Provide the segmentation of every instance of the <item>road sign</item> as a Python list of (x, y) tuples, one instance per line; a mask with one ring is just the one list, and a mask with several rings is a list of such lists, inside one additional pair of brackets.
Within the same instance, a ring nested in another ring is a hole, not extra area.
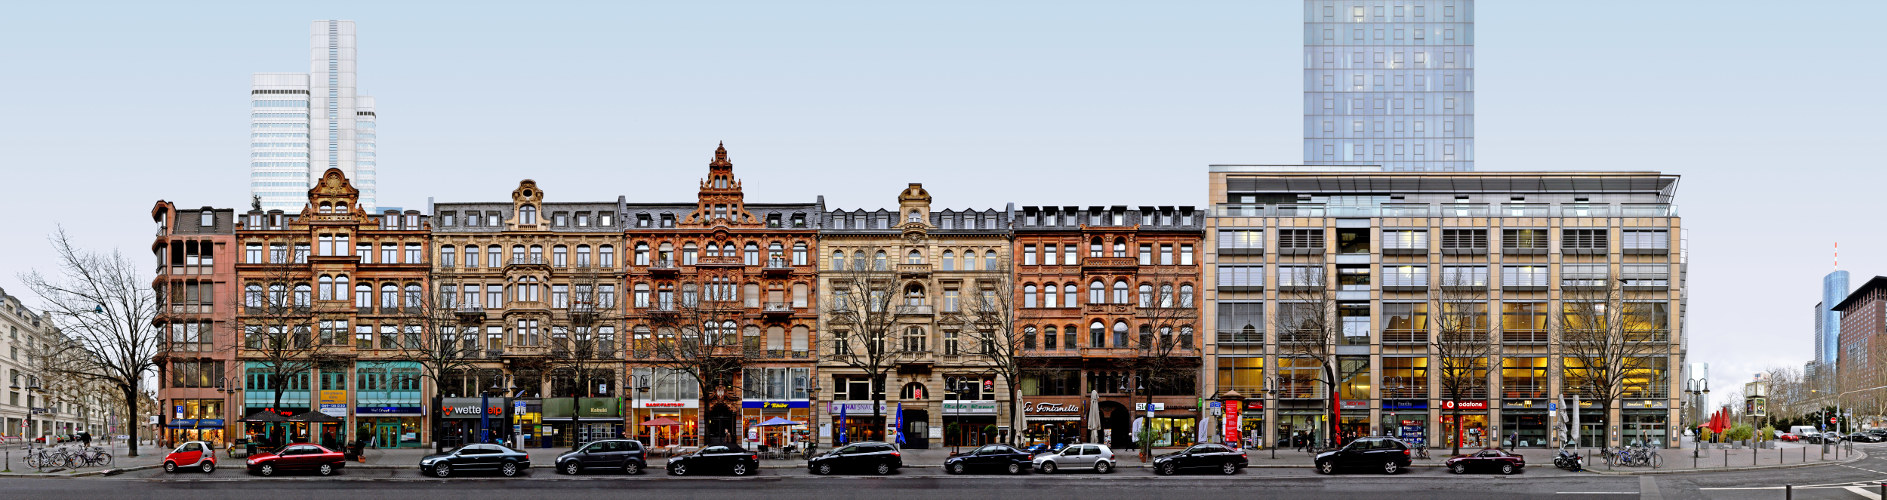
[(1551, 402), (1553, 403), (1549, 403), (1549, 412), (1556, 412), (1557, 410), (1557, 403), (1555, 402)]

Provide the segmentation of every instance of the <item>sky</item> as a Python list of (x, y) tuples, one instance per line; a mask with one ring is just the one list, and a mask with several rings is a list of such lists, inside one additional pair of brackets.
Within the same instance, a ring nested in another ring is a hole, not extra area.
[[(1041, 205), (1205, 205), (1207, 164), (1301, 162), (1302, 2), (1279, 0), (1197, 1), (693, 2), (91, 2), (74, 0), (0, 5), (0, 136), (0, 212), (15, 214), (0, 229), (0, 288), (35, 303), (16, 275), (55, 264), (46, 237), (62, 224), (80, 244), (150, 261), (151, 207), (160, 198), (185, 206), (247, 207), (248, 84), (251, 73), (308, 71), (308, 22), (321, 18), (357, 21), (360, 89), (378, 99), (380, 204), (422, 210), (427, 202), (504, 200), (523, 178), (532, 178), (552, 200), (690, 201), (716, 143), (724, 140), (751, 202), (803, 202), (821, 194), (832, 208), (889, 207), (907, 182), (922, 182), (941, 208)], [(1871, 20), (1887, 17), (1887, 2), (1696, 1), (1480, 1), (1476, 7), (1477, 169), (1482, 170), (1655, 170), (1684, 176), (1677, 195), (1690, 249), (1690, 361), (1708, 363), (1719, 400), (1763, 369), (1812, 359), (1813, 306), (1837, 244), (1855, 285), (1887, 270), (1887, 238), (1866, 208), (1879, 196), (1883, 100), (1867, 97), (1887, 73), (1864, 58), (1884, 47)]]

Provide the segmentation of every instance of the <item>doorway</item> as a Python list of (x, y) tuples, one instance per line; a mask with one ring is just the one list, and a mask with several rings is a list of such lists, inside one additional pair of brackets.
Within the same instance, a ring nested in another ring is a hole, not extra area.
[(706, 445), (723, 445), (736, 444), (738, 437), (735, 433), (736, 423), (736, 415), (724, 404), (717, 404), (709, 412), (707, 418), (707, 428), (703, 440)]
[(1126, 406), (1114, 401), (1101, 401), (1099, 405), (1102, 416), (1102, 422), (1103, 434), (1111, 434), (1111, 442), (1107, 443), (1110, 447), (1118, 449), (1133, 449), (1132, 416)]
[(383, 422), (373, 427), (373, 437), (376, 447), (383, 448), (390, 448), (397, 447), (400, 442), (400, 435), (401, 427), (398, 423), (390, 422)]
[(899, 430), (903, 434), (904, 448), (919, 449), (928, 449), (928, 410), (904, 410), (902, 417), (903, 429)]

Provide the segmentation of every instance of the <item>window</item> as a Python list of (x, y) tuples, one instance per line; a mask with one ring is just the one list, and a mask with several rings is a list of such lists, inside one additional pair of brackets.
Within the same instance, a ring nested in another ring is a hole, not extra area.
[(1502, 267), (1502, 286), (1506, 288), (1544, 288), (1548, 286), (1549, 274), (1549, 267), (1542, 265), (1508, 265)]
[(1414, 253), (1426, 253), (1428, 249), (1428, 233), (1424, 230), (1386, 230), (1382, 230), (1383, 249), (1388, 250), (1405, 250)]
[(887, 260), (886, 253), (880, 249), (873, 254), (872, 269), (874, 270), (878, 270), (882, 271), (887, 269)]
[(1386, 288), (1428, 288), (1428, 265), (1400, 265), (1386, 264), (1382, 266), (1383, 281), (1382, 286)]
[(1036, 245), (1024, 245), (1024, 260), (1023, 265), (1037, 265), (1036, 252)]
[(1484, 253), (1488, 247), (1487, 236), (1487, 231), (1482, 229), (1443, 229), (1442, 234), (1442, 248), (1445, 253), (1456, 252)]
[(519, 223), (522, 225), (534, 225), (537, 223), (536, 218), (537, 211), (535, 206), (521, 206), (518, 210), (520, 219)]
[(1281, 287), (1320, 287), (1324, 285), (1324, 269), (1320, 267), (1289, 265), (1285, 265), (1277, 267), (1277, 284)]
[(1024, 301), (1023, 308), (1037, 308), (1037, 287), (1033, 284), (1029, 284), (1024, 287)]
[(1563, 250), (1576, 251), (1580, 253), (1603, 253), (1609, 249), (1608, 229), (1563, 229), (1561, 245)]
[(1153, 306), (1153, 287), (1149, 284), (1142, 283), (1138, 288), (1138, 307), (1144, 308)]
[(568, 264), (568, 248), (563, 245), (557, 245), (552, 248), (552, 260), (551, 264), (556, 267), (566, 267)]
[(1290, 251), (1287, 253), (1322, 253), (1324, 246), (1324, 229), (1280, 229), (1279, 234), (1279, 245), (1280, 251)]
[(1105, 290), (1105, 286), (1102, 282), (1097, 280), (1090, 283), (1089, 290), (1089, 296), (1088, 303), (1093, 304), (1103, 304), (1107, 302)]
[[(949, 250), (942, 251), (940, 270), (948, 271), (956, 269), (956, 257), (953, 251)], [(835, 252), (834, 258), (835, 268), (842, 268), (843, 252)]]
[(405, 262), (411, 264), (423, 263), (423, 252), (422, 245), (417, 243), (410, 243), (405, 245)]
[(795, 266), (805, 266), (808, 262), (808, 245), (802, 242), (794, 244), (791, 263)]
[(1530, 250), (1543, 252), (1548, 248), (1549, 240), (1545, 229), (1502, 229), (1502, 248), (1509, 253), (1516, 250)]
[(1114, 282), (1113, 291), (1114, 289), (1113, 303), (1118, 304), (1126, 304), (1130, 303), (1129, 291), (1129, 287), (1126, 281), (1121, 280)]
[(1413, 303), (1382, 303), (1383, 312), (1382, 343), (1426, 343), (1428, 339), (1428, 304), (1421, 302)]
[(1139, 248), (1139, 259), (1138, 263), (1141, 265), (1153, 265), (1153, 248), (1151, 244), (1142, 244)]
[(1621, 247), (1629, 253), (1657, 253), (1669, 250), (1669, 233), (1665, 230), (1624, 230), (1622, 234)]
[(1096, 348), (1100, 348), (1106, 346), (1106, 331), (1105, 326), (1099, 320), (1091, 322), (1089, 326), (1089, 347)]
[(1443, 267), (1441, 286), (1455, 288), (1484, 288), (1488, 286), (1488, 267), (1484, 265), (1449, 265)]

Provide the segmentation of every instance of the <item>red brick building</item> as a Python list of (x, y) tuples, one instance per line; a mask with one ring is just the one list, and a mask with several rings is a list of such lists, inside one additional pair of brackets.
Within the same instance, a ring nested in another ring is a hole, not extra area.
[(240, 370), (232, 365), (237, 330), (233, 321), (237, 304), (234, 237), (236, 220), (233, 210), (213, 208), (181, 209), (171, 202), (159, 200), (150, 214), (158, 229), (151, 249), (158, 266), (152, 285), (159, 304), (154, 326), (161, 333), (156, 360), (158, 367), (158, 401), (165, 429), (158, 438), (172, 442), (198, 439), (222, 446), (232, 437), (225, 429), (235, 427), (241, 405), (226, 389), (240, 386)]

